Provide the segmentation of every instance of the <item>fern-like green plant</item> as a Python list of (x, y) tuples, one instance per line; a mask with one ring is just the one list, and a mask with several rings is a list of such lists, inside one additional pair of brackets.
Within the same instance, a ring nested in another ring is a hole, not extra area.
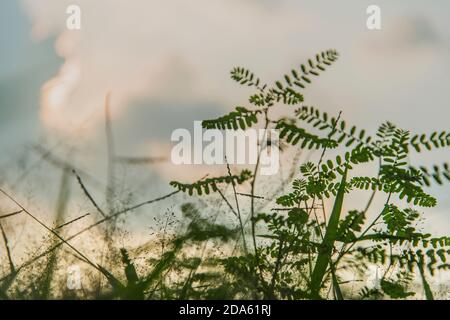
[[(395, 299), (404, 299), (416, 294), (408, 289), (412, 284), (414, 272), (418, 269), (427, 298), (434, 298), (427, 280), (426, 271), (432, 275), (436, 269), (445, 270), (450, 249), (447, 237), (433, 238), (430, 234), (421, 232), (415, 226), (422, 215), (418, 208), (434, 207), (438, 201), (424, 189), (434, 182), (441, 185), (449, 180), (448, 164), (430, 168), (410, 165), (410, 153), (449, 147), (449, 134), (444, 131), (417, 135), (397, 127), (391, 122), (384, 122), (373, 134), (354, 125), (348, 125), (340, 114), (334, 117), (314, 107), (304, 106), (304, 90), (311, 81), (337, 60), (338, 54), (334, 49), (320, 53), (270, 86), (245, 68), (234, 68), (231, 74), (232, 79), (255, 90), (249, 97), (249, 103), (254, 107), (240, 107), (225, 116), (202, 122), (205, 129), (246, 129), (258, 124), (279, 130), (280, 139), (293, 148), (302, 150), (319, 149), (323, 152), (317, 163), (310, 161), (300, 165), (299, 175), (292, 181), (292, 190), (280, 195), (275, 195), (277, 205), (282, 206), (271, 213), (255, 213), (255, 192), (258, 167), (250, 174), (249, 209), (250, 229), (242, 236), (252, 238), (253, 252), (244, 251), (241, 255), (223, 259), (223, 264), (232, 286), (248, 297), (258, 298), (315, 299), (326, 298), (326, 292), (332, 292), (335, 299), (345, 299), (347, 295), (341, 277), (341, 271), (351, 269), (360, 274), (367, 264), (383, 265), (387, 269), (376, 288), (361, 287), (360, 298), (381, 298), (385, 296)], [(353, 189), (370, 193), (369, 201), (363, 210), (350, 210), (346, 215), (344, 200), (352, 195)], [(271, 109), (275, 104), (298, 105), (293, 118), (273, 119)], [(385, 203), (372, 220), (367, 219), (376, 194), (385, 194)], [(353, 174), (355, 167), (375, 163), (379, 167), (375, 175), (359, 176)], [(325, 213), (325, 201), (332, 197), (334, 204), (329, 217)], [(338, 155), (328, 159), (326, 152), (329, 148), (338, 150)], [(257, 235), (257, 226), (266, 232)], [(187, 190), (202, 188), (199, 184)], [(401, 204), (412, 207), (401, 208)]]

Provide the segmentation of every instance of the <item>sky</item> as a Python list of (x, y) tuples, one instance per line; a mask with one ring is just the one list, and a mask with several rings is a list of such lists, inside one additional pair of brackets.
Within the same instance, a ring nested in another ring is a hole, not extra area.
[[(0, 156), (0, 164), (9, 171), (6, 175), (12, 182), (33, 164), (31, 160), (18, 161), (26, 146), (37, 142), (51, 147), (56, 154), (70, 159), (102, 180), (104, 173), (105, 149), (103, 105), (106, 94), (111, 92), (111, 107), (117, 153), (136, 156), (167, 156), (170, 149), (170, 133), (177, 128), (192, 128), (194, 120), (216, 117), (246, 103), (250, 91), (238, 86), (229, 79), (229, 71), (236, 65), (248, 67), (266, 82), (272, 83), (288, 71), (319, 51), (334, 48), (340, 52), (340, 60), (303, 92), (307, 103), (334, 115), (341, 109), (346, 120), (374, 132), (381, 123), (388, 120), (405, 129), (423, 133), (436, 129), (448, 130), (450, 83), (450, 2), (444, 0), (426, 1), (378, 1), (352, 0), (339, 1), (251, 0), (149, 0), (77, 0), (6, 0), (0, 2), (0, 148), (5, 151)], [(180, 170), (168, 164), (145, 168), (147, 178), (158, 182), (201, 177), (207, 168)], [(442, 204), (432, 212), (436, 231), (450, 232), (447, 215), (450, 204), (448, 187), (434, 189)], [(65, 9), (71, 4), (78, 4), (82, 11), (82, 30), (67, 30)], [(368, 30), (366, 26), (366, 7), (375, 3), (381, 8), (382, 30)], [(449, 159), (449, 151), (414, 158), (424, 164), (441, 163)], [(124, 179), (141, 175), (121, 172)], [(158, 188), (151, 186), (148, 192), (159, 192)]]

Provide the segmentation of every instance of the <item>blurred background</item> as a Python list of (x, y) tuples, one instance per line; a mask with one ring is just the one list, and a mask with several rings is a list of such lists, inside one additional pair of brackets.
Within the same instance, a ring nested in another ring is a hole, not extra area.
[[(6, 0), (0, 2), (0, 185), (49, 222), (60, 189), (61, 167), (67, 161), (81, 173), (94, 194), (103, 194), (107, 180), (107, 158), (104, 107), (105, 96), (109, 93), (115, 152), (117, 156), (169, 158), (171, 145), (170, 136), (175, 128), (193, 128), (193, 121), (217, 117), (240, 105), (246, 105), (250, 91), (238, 86), (229, 79), (229, 71), (235, 66), (246, 66), (267, 83), (271, 83), (319, 51), (336, 48), (341, 58), (304, 91), (306, 105), (313, 105), (333, 115), (342, 109), (345, 120), (373, 133), (382, 122), (389, 120), (402, 128), (422, 133), (448, 129), (450, 89), (450, 1), (375, 1), (355, 0), (336, 1), (256, 0), (171, 0), (83, 0)], [(204, 167), (176, 167), (165, 161), (134, 166), (124, 163), (117, 164), (115, 176), (117, 183), (116, 192), (122, 203), (143, 200), (169, 192), (168, 180), (195, 181), (210, 170)], [(437, 207), (426, 211), (431, 230), (443, 234), (450, 234), (450, 198), (447, 185), (430, 190), (440, 201)], [(441, 163), (449, 160), (449, 149), (412, 157), (414, 165)], [(72, 3), (81, 7), (81, 30), (68, 30), (66, 9)], [(366, 8), (374, 3), (381, 8), (381, 30), (368, 30)], [(75, 185), (73, 191), (72, 218), (91, 207)], [(137, 215), (136, 225), (148, 225), (152, 217)], [(4, 197), (0, 202), (1, 212), (15, 209)], [(11, 230), (18, 240), (27, 229)], [(17, 217), (18, 221), (25, 223), (25, 217)]]

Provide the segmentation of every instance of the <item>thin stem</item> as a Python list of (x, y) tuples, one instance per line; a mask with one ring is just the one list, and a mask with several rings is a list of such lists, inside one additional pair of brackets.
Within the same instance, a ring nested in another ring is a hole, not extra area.
[[(260, 145), (260, 149), (258, 153), (257, 160), (254, 168), (253, 177), (251, 184), (251, 206), (250, 210), (251, 224), (251, 228), (253, 243), (255, 254), (258, 257), (257, 248), (255, 231), (254, 210), (254, 203), (255, 189), (257, 173), (259, 168), (260, 160), (262, 149), (261, 143)], [(268, 113), (268, 109), (265, 109), (265, 123), (264, 130), (267, 130), (269, 124)], [(268, 138), (265, 135), (266, 139)]]
[(82, 190), (86, 196), (90, 201), (96, 209), (103, 217), (104, 219), (107, 215), (106, 214), (99, 206), (88, 191), (81, 179), (80, 177), (75, 170), (72, 170), (72, 171), (75, 175), (80, 186)]
[[(235, 201), (236, 205), (237, 215), (239, 222), (242, 234), (243, 239), (244, 247), (245, 252), (247, 253), (247, 248), (245, 238), (244, 227), (242, 221), (239, 204), (235, 187), (235, 183), (233, 179), (232, 178), (230, 167), (227, 161), (227, 168), (228, 174), (231, 178), (231, 182), (233, 190)], [(226, 161), (226, 156), (225, 159)]]
[(240, 214), (237, 213), (229, 202), (228, 200), (220, 190), (218, 187), (217, 190), (219, 194), (235, 216), (238, 218), (240, 226), (241, 231), (241, 235), (243, 239), (243, 244), (245, 253), (249, 253), (248, 252), (247, 246), (245, 238), (244, 228)]
[(105, 112), (105, 128), (107, 147), (107, 153), (108, 157), (107, 164), (107, 177), (106, 200), (107, 204), (109, 213), (112, 209), (112, 201), (115, 195), (115, 149), (114, 140), (111, 121), (110, 106), (110, 93), (106, 94), (104, 110)]
[(15, 267), (12, 258), (8, 240), (7, 236), (2, 224), (0, 222), (0, 228), (4, 242), (5, 247), (7, 254), (8, 259), (10, 266), (10, 272), (13, 273), (15, 272)]
[(90, 213), (87, 213), (67, 222), (53, 228), (54, 231), (58, 229), (60, 229), (75, 222), (84, 218), (90, 215)]
[(3, 219), (13, 216), (14, 216), (23, 212), (23, 210), (18, 210), (20, 211), (16, 211), (8, 214), (2, 215), (0, 216), (0, 220)]
[(270, 283), (269, 294), (269, 298), (274, 298), (274, 289), (276, 281), (276, 278), (281, 266), (284, 241), (282, 240), (280, 240), (280, 242), (278, 250), (277, 257), (274, 270), (272, 274), (271, 285)]

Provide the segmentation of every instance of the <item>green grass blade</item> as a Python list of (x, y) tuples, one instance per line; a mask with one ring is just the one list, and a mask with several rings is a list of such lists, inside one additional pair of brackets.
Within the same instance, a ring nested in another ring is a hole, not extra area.
[(434, 300), (434, 297), (429, 284), (427, 280), (426, 279), (423, 267), (422, 265), (418, 264), (419, 269), (423, 287), (425, 292), (426, 299), (429, 300)]
[(174, 247), (171, 251), (168, 251), (164, 253), (160, 261), (156, 264), (152, 270), (145, 278), (142, 282), (143, 288), (146, 288), (152, 284), (155, 280), (159, 278), (164, 271), (171, 267), (176, 257), (176, 255), (181, 249), (184, 243), (185, 239), (181, 237), (176, 239), (173, 241)]
[(337, 279), (334, 267), (333, 266), (331, 270), (333, 283), (333, 288), (336, 300), (344, 300), (344, 298), (341, 290), (339, 284), (338, 279)]
[(321, 249), (318, 255), (311, 279), (311, 294), (312, 298), (316, 299), (320, 298), (319, 292), (328, 266), (331, 260), (332, 252), (337, 235), (338, 226), (340, 218), (343, 202), (345, 191), (345, 187), (347, 171), (343, 175), (341, 182), (334, 204), (332, 212), (329, 220), (324, 238), (321, 245)]

